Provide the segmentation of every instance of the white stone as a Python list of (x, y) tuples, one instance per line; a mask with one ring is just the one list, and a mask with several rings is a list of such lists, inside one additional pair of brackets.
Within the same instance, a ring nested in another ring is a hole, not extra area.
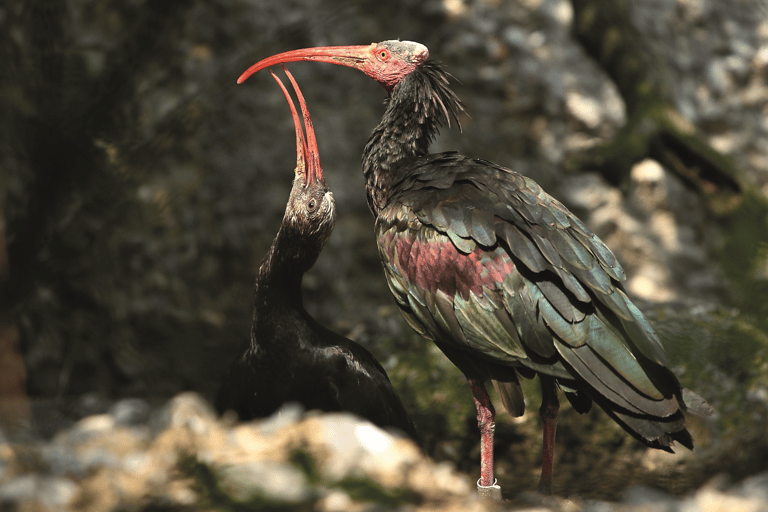
[(600, 104), (597, 100), (585, 96), (576, 91), (569, 91), (566, 95), (566, 105), (570, 114), (590, 128), (595, 128), (600, 124), (602, 117), (602, 108)]

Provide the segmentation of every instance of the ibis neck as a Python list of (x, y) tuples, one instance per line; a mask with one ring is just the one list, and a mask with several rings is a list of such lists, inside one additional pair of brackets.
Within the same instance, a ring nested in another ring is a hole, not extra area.
[(294, 235), (283, 225), (259, 269), (254, 298), (254, 324), (260, 315), (270, 315), (277, 311), (296, 310), (303, 310), (302, 289), (303, 274), (315, 264), (320, 251), (299, 235)]
[(460, 101), (448, 87), (447, 75), (436, 62), (428, 61), (400, 81), (390, 94), (382, 120), (372, 133), (363, 153), (363, 172), (365, 177), (369, 207), (375, 218), (387, 204), (391, 190), (404, 176), (406, 164), (429, 153), (429, 146), (436, 136), (445, 119), (450, 126), (449, 115), (458, 121), (457, 116), (463, 108)]

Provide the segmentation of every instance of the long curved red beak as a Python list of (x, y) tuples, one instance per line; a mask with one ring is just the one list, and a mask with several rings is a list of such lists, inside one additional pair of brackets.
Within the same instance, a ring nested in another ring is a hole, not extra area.
[(323, 62), (346, 66), (361, 70), (366, 60), (370, 58), (375, 44), (360, 46), (346, 46), (322, 47), (294, 50), (278, 54), (264, 59), (251, 66), (238, 78), (237, 83), (241, 84), (253, 74), (269, 66), (290, 62), (303, 61), (310, 61)]
[(298, 98), (306, 131), (306, 140), (305, 140), (299, 116), (292, 98), (280, 78), (270, 71), (272, 76), (281, 88), (290, 108), (295, 127), (297, 159), (296, 173), (305, 175), (305, 179), (308, 183), (312, 181), (319, 181), (324, 184), (324, 179), (321, 168), (317, 143), (314, 130), (304, 97), (297, 83), (292, 75), (285, 67), (280, 65), (290, 81)]

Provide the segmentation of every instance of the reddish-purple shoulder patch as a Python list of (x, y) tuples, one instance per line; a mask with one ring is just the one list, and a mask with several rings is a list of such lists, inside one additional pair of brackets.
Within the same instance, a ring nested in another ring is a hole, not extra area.
[(386, 254), (389, 264), (398, 269), (402, 276), (415, 285), (431, 293), (441, 290), (450, 296), (458, 295), (467, 300), (470, 290), (479, 296), (482, 286), (493, 289), (508, 274), (515, 270), (514, 264), (501, 246), (489, 252), (478, 246), (472, 253), (466, 254), (461, 252), (448, 240), (437, 242), (427, 242), (418, 240), (404, 231), (391, 238), (386, 245)]

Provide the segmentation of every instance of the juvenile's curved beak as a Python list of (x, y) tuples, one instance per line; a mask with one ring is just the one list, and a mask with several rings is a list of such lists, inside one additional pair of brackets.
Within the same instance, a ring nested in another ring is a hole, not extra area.
[(280, 65), (292, 84), (299, 101), (306, 132), (306, 140), (298, 113), (288, 91), (281, 80), (273, 73), (269, 71), (282, 90), (290, 107), (295, 129), (297, 158), (296, 173), (305, 176), (306, 182), (319, 181), (324, 185), (324, 179), (320, 162), (318, 148), (314, 130), (304, 97), (297, 83), (292, 75), (285, 67)]

